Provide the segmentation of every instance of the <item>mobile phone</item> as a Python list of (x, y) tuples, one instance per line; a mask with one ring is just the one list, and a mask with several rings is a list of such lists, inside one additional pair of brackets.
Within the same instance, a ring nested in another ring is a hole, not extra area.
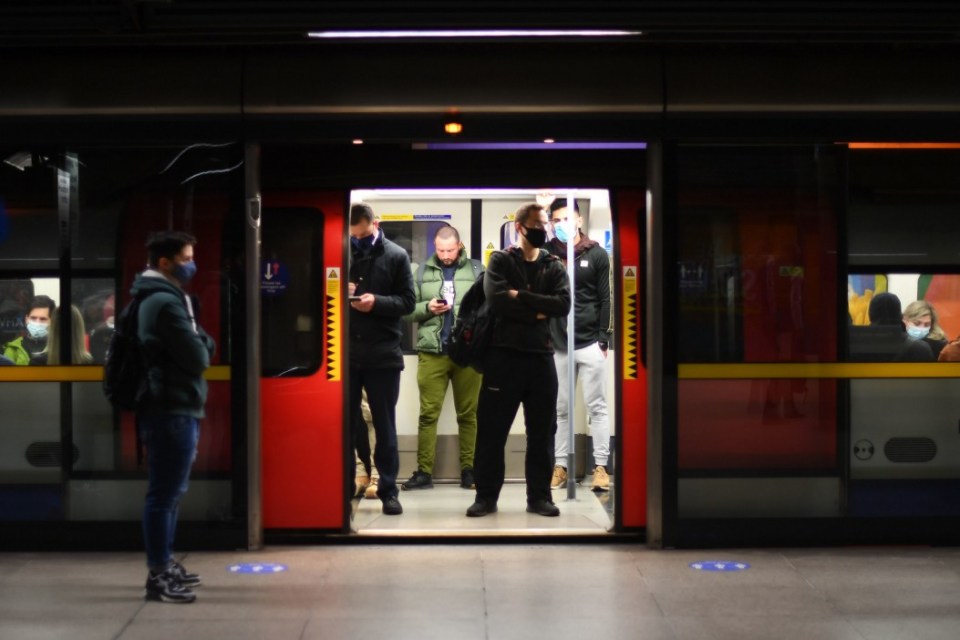
[(444, 306), (448, 306), (448, 304), (446, 300), (441, 298), (438, 298), (434, 301), (438, 304)]
[(360, 301), (362, 296), (352, 295), (348, 297), (348, 299), (350, 302), (355, 301)]

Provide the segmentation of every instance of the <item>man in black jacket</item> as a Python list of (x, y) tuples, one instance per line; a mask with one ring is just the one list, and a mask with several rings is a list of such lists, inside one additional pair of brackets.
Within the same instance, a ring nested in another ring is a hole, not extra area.
[[(350, 312), (349, 403), (353, 425), (365, 425), (361, 416), (361, 390), (366, 389), (376, 436), (374, 462), (380, 474), (377, 495), (382, 501), (384, 515), (398, 515), (402, 513), (396, 482), (399, 466), (395, 411), (399, 395), (401, 371), (404, 367), (401, 345), (402, 317), (415, 309), (415, 294), (409, 258), (404, 250), (384, 237), (371, 207), (363, 203), (352, 205), (350, 215), (351, 261), (349, 275)], [(354, 438), (366, 437), (365, 428), (362, 434), (354, 433)]]
[(478, 403), (478, 427), (474, 467), (477, 499), (466, 511), (466, 516), (479, 517), (496, 511), (505, 472), (504, 451), (509, 432), (519, 406), (523, 404), (527, 441), (525, 472), (527, 483), (527, 511), (545, 516), (560, 515), (550, 493), (558, 384), (549, 325), (550, 318), (567, 315), (570, 305), (569, 285), (561, 262), (542, 248), (546, 242), (547, 214), (538, 204), (522, 205), (515, 214), (515, 225), (519, 238), (519, 245), (491, 254), (484, 282), (484, 293), (495, 317), (495, 324)]

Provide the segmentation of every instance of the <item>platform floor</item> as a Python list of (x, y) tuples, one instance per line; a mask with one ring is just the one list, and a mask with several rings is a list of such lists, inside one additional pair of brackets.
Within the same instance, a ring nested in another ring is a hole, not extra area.
[[(539, 638), (737, 639), (954, 640), (960, 636), (960, 549), (891, 548), (689, 551), (651, 551), (631, 544), (564, 544), (416, 545), (356, 544), (315, 547), (276, 547), (257, 552), (193, 552), (182, 560), (205, 578), (195, 603), (184, 605), (143, 602), (143, 556), (135, 553), (0, 553), (0, 637), (4, 640), (68, 639), (75, 640), (200, 638), (206, 640), (262, 638), (272, 640), (357, 639), (527, 640)], [(689, 566), (707, 560), (729, 560), (750, 566), (733, 572), (706, 572)], [(275, 563), (287, 566), (286, 572), (231, 573), (230, 569), (239, 563)]]

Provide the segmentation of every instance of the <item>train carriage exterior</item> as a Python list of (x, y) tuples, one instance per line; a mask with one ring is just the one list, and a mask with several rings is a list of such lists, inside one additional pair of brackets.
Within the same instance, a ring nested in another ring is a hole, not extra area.
[[(78, 307), (84, 331), (61, 317), (58, 366), (0, 367), (0, 529), (3, 548), (137, 548), (144, 473), (137, 463), (131, 416), (114, 413), (99, 392), (100, 366), (72, 362), (75, 346), (92, 354), (142, 266), (144, 237), (155, 228), (185, 228), (196, 235), (200, 277), (194, 288), (202, 324), (218, 341), (200, 450), (182, 518), (182, 546), (229, 549), (278, 541), (355, 540), (352, 454), (345, 417), (347, 212), (357, 194), (395, 190), (603, 192), (608, 195), (615, 334), (611, 415), (615, 423), (614, 501), (609, 535), (657, 546), (903, 542), (956, 543), (960, 529), (960, 448), (956, 426), (957, 363), (864, 362), (855, 355), (860, 322), (852, 315), (880, 291), (933, 303), (950, 338), (958, 336), (960, 181), (960, 90), (955, 45), (655, 46), (632, 41), (526, 42), (203, 47), (55, 50), (0, 61), (0, 77), (11, 90), (0, 96), (0, 327), (8, 340), (22, 331), (22, 306), (31, 295), (48, 291), (62, 308)], [(476, 194), (463, 205), (472, 256), (481, 258), (503, 218)], [(452, 117), (465, 126), (459, 137), (442, 132)]]

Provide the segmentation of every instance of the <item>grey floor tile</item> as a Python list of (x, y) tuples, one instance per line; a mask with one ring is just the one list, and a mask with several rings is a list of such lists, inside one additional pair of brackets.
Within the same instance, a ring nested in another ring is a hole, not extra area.
[(653, 596), (665, 615), (672, 617), (694, 616), (787, 617), (799, 617), (810, 616), (816, 619), (828, 618), (835, 615), (834, 609), (823, 595), (808, 587), (733, 586), (728, 584), (708, 587), (680, 585), (663, 585), (653, 589)]
[[(170, 621), (138, 620), (127, 627), (117, 640), (169, 640), (173, 638), (188, 638), (208, 640), (297, 640), (301, 638), (307, 624), (305, 620), (176, 620)], [(194, 605), (168, 605), (176, 609), (185, 609)]]
[(956, 640), (960, 635), (960, 613), (955, 615), (911, 617), (907, 616), (899, 617), (874, 617), (868, 618), (854, 617), (850, 618), (850, 622), (861, 634), (865, 640)]
[(485, 625), (483, 617), (466, 619), (438, 616), (419, 618), (410, 617), (404, 618), (382, 617), (371, 611), (371, 614), (346, 617), (326, 616), (316, 615), (309, 621), (301, 640), (359, 639), (364, 638), (389, 638), (389, 640), (488, 640)]
[(16, 616), (2, 615), (0, 619), (0, 638), (7, 640), (62, 640), (66, 638), (73, 640), (102, 640), (116, 638), (128, 621), (121, 619), (97, 619), (91, 620), (59, 619), (55, 616)]
[(764, 617), (760, 618), (722, 615), (712, 616), (671, 617), (669, 620), (678, 640), (865, 640), (852, 624), (842, 619), (834, 619), (820, 620), (802, 617)]
[(661, 617), (616, 616), (604, 615), (571, 616), (565, 614), (557, 613), (552, 615), (497, 617), (490, 620), (488, 624), (489, 631), (488, 638), (499, 640), (529, 640), (537, 638), (607, 638), (621, 640), (641, 639), (646, 640), (674, 640), (676, 636), (667, 621)]

